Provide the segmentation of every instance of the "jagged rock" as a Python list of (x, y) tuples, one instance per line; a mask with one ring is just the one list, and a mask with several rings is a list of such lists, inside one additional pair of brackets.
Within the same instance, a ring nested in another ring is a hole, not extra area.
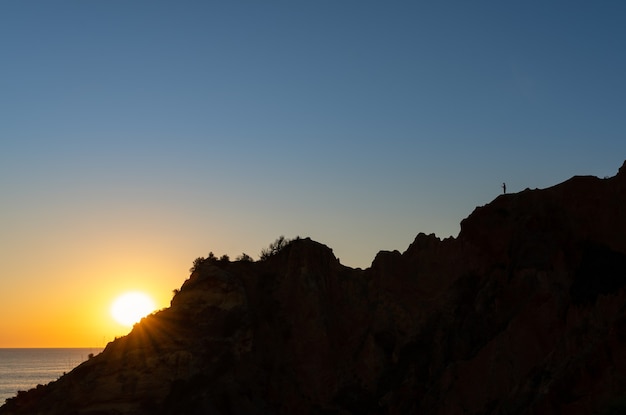
[(341, 265), (330, 248), (306, 238), (293, 241), (262, 262), (213, 261), (197, 267), (166, 309), (144, 319), (128, 335), (110, 343), (104, 351), (53, 383), (21, 394), (0, 408), (0, 414), (92, 414), (416, 414), (553, 414), (624, 413), (626, 406), (626, 162), (614, 178), (576, 177), (550, 188), (502, 195), (486, 206), (480, 207), (462, 222), (459, 237), (442, 240), (433, 235), (419, 234), (405, 252), (379, 252), (368, 270), (352, 269)]

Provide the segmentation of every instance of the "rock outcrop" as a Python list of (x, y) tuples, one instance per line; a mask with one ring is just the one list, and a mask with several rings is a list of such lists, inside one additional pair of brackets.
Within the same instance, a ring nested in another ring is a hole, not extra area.
[(108, 344), (105, 350), (58, 380), (13, 398), (0, 408), (0, 415), (195, 414), (576, 414), (626, 413), (626, 163), (613, 178), (576, 177), (550, 188), (502, 195), (486, 206), (477, 208), (461, 225), (459, 237), (441, 240), (433, 235), (420, 234), (405, 252), (380, 252), (366, 271), (342, 266), (328, 247), (308, 239), (295, 240), (261, 262), (207, 261), (200, 263), (172, 300), (171, 307), (143, 319), (129, 334)]

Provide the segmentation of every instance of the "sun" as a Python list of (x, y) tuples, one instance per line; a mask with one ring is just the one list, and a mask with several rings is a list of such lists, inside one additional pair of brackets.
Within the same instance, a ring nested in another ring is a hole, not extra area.
[(150, 296), (142, 292), (136, 291), (127, 292), (117, 297), (112, 304), (110, 309), (111, 315), (119, 324), (130, 327), (152, 312), (156, 309), (155, 303)]

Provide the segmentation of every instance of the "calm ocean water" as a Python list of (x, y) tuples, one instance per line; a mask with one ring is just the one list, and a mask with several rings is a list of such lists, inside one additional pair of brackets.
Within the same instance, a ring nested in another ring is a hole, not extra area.
[(103, 349), (95, 348), (60, 348), (48, 349), (44, 348), (26, 349), (6, 349), (0, 348), (0, 406), (4, 404), (6, 399), (15, 396), (19, 390), (27, 390), (35, 387), (39, 384), (46, 384), (57, 379), (62, 375), (70, 371), (88, 358), (90, 353), (99, 354)]

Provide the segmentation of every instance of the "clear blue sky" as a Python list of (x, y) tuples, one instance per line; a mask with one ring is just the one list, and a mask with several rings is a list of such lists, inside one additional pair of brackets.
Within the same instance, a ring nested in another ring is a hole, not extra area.
[(123, 268), (149, 269), (151, 261), (167, 264), (168, 278), (158, 275), (169, 291), (181, 284), (193, 259), (210, 251), (235, 257), (243, 251), (253, 256), (278, 236), (309, 236), (332, 247), (345, 265), (367, 267), (379, 249), (404, 251), (419, 231), (455, 237), (462, 219), (500, 194), (503, 181), (511, 192), (550, 186), (577, 174), (613, 176), (626, 157), (626, 1), (609, 1), (411, 2), (355, 1), (182, 2), (110, 1), (16, 1), (0, 3), (0, 189), (3, 195), (0, 216), (0, 292), (11, 291), (15, 280), (37, 282), (37, 275), (85, 274), (123, 256), (133, 263), (109, 271), (123, 273)]

